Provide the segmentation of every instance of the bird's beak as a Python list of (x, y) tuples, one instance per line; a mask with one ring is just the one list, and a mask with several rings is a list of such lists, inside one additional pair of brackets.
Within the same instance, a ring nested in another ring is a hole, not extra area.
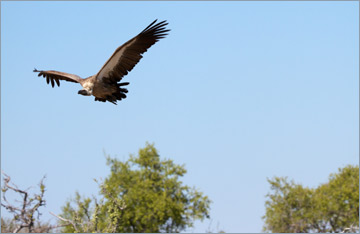
[(88, 95), (87, 91), (85, 90), (80, 90), (79, 89), (78, 94), (84, 95)]

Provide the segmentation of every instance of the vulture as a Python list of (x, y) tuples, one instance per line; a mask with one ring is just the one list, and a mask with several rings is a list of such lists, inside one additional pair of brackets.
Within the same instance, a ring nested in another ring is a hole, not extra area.
[(60, 80), (78, 83), (84, 88), (77, 93), (85, 96), (89, 96), (93, 95), (95, 97), (95, 101), (105, 102), (107, 101), (117, 105), (117, 102), (125, 98), (128, 91), (125, 86), (129, 85), (129, 82), (120, 82), (124, 76), (128, 74), (140, 60), (145, 52), (160, 39), (164, 38), (170, 30), (165, 28), (168, 23), (164, 21), (155, 24), (157, 20), (155, 20), (141, 32), (136, 36), (117, 48), (110, 58), (106, 62), (99, 71), (98, 73), (87, 78), (82, 78), (76, 75), (52, 70), (48, 70), (46, 71), (34, 69), (33, 72), (38, 72), (38, 77), (43, 76), (49, 85), (50, 81), (53, 88), (56, 84), (60, 87)]

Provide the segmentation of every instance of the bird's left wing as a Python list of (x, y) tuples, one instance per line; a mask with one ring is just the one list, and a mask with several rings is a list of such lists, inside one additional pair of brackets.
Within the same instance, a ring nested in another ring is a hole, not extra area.
[(37, 72), (39, 73), (38, 76), (42, 76), (47, 79), (46, 80), (49, 85), (50, 81), (53, 88), (55, 85), (54, 80), (59, 87), (60, 85), (60, 84), (59, 80), (63, 80), (71, 82), (80, 83), (82, 79), (78, 76), (73, 74), (51, 70), (45, 71), (34, 69), (33, 72)]
[(96, 76), (98, 80), (105, 80), (108, 82), (117, 82), (121, 80), (123, 76), (127, 75), (140, 60), (142, 58), (142, 54), (160, 39), (165, 37), (170, 30), (165, 28), (168, 23), (164, 21), (155, 24), (157, 20), (155, 20), (139, 34), (121, 46), (117, 48), (111, 57), (110, 57), (97, 74)]

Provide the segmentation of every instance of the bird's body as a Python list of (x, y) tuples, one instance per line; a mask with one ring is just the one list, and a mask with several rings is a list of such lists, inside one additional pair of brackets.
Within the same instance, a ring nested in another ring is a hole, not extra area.
[(44, 71), (39, 71), (34, 68), (34, 72), (39, 72), (38, 76), (43, 76), (49, 85), (50, 81), (53, 88), (56, 84), (60, 87), (60, 80), (78, 83), (84, 88), (77, 93), (86, 96), (94, 96), (96, 101), (104, 102), (108, 101), (114, 104), (119, 101), (125, 98), (128, 91), (124, 86), (128, 85), (130, 82), (125, 82), (119, 83), (125, 75), (127, 75), (140, 60), (143, 53), (160, 39), (165, 37), (170, 30), (165, 29), (166, 21), (155, 24), (156, 20), (152, 23), (139, 34), (121, 46), (117, 48), (111, 57), (106, 62), (97, 74), (84, 79), (76, 75), (52, 70)]

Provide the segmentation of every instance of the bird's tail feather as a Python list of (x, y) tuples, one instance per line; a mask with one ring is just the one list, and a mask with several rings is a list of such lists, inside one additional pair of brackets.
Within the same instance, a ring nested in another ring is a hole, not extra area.
[(129, 82), (121, 82), (123, 83), (118, 83), (119, 88), (120, 86), (124, 86), (129, 85)]

